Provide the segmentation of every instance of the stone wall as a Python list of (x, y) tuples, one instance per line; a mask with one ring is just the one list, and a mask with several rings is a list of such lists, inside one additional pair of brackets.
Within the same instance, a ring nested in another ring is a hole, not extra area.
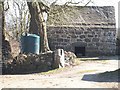
[(26, 54), (20, 54), (16, 57), (13, 59), (6, 60), (3, 64), (2, 73), (3, 74), (15, 74), (34, 73), (43, 72), (54, 69), (66, 66), (70, 66), (77, 65), (75, 58), (76, 58), (75, 54), (71, 52), (67, 52), (65, 51), (61, 53), (63, 53), (61, 58), (61, 55), (57, 55), (56, 51), (59, 51), (57, 50), (54, 51), (50, 51), (45, 53), (38, 54), (40, 55), (34, 54), (30, 54), (32, 53)]
[(88, 27), (90, 26), (83, 26), (79, 27), (81, 26), (76, 27), (62, 26), (64, 27), (56, 26), (57, 27), (49, 26), (48, 29), (48, 36), (50, 48), (53, 50), (60, 48), (65, 49), (63, 50), (74, 52), (75, 54), (75, 47), (85, 47), (85, 56), (91, 56), (108, 55), (115, 55), (116, 53), (116, 32), (115, 25), (107, 25), (103, 27), (104, 26), (99, 26), (95, 25), (97, 26), (95, 26), (91, 27), (93, 26)]
[(6, 60), (3, 64), (3, 69), (2, 67), (3, 71), (2, 69), (3, 72), (1, 73), (6, 74), (14, 74), (29, 73), (35, 73), (40, 72), (47, 71), (51, 69), (52, 69), (53, 57), (53, 52), (49, 52), (47, 53), (43, 53), (38, 55), (34, 54), (30, 54), (24, 55), (26, 54), (20, 54), (15, 58), (10, 60)]

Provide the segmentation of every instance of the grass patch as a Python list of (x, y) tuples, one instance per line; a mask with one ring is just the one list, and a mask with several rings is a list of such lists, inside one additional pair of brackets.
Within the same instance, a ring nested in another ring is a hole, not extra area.
[(88, 73), (97, 71), (99, 70), (83, 70), (78, 72), (77, 73), (77, 74), (86, 73)]
[(79, 58), (74, 58), (76, 59), (73, 59), (72, 63), (73, 61), (73, 65), (80, 65), (81, 62)]
[(38, 74), (44, 75), (57, 74), (65, 71), (69, 69), (69, 67), (64, 67), (66, 68), (60, 68), (52, 70), (46, 72), (42, 72)]

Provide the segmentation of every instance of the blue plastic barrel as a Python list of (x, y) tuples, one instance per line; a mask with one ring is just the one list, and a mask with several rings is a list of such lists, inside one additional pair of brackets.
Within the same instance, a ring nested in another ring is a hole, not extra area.
[(21, 49), (22, 53), (28, 53), (26, 54), (30, 53), (39, 54), (40, 46), (40, 37), (38, 35), (32, 34), (24, 34), (26, 35), (22, 35), (21, 38)]

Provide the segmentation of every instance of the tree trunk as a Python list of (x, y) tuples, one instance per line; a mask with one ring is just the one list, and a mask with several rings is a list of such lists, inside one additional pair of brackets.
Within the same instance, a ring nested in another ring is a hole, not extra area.
[(4, 30), (5, 24), (4, 23), (5, 19), (4, 12), (4, 2), (2, 2), (2, 41), (6, 40), (5, 39)]
[[(43, 52), (51, 51), (50, 50), (48, 43), (47, 32), (46, 27), (46, 23), (43, 16), (42, 7), (39, 1), (39, 4), (38, 2), (34, 2), (34, 6), (32, 3), (28, 2), (28, 6), (30, 13), (31, 17), (30, 24), (30, 32), (33, 32), (31, 33), (36, 32), (36, 34), (39, 34), (40, 36), (41, 41), (40, 39), (41, 43), (40, 41), (40, 48), (41, 46), (40, 50), (41, 54)], [(35, 29), (31, 29), (31, 27), (33, 28)], [(33, 23), (36, 25), (31, 24)], [(34, 30), (36, 31), (33, 31)]]
[(2, 2), (2, 60), (7, 60), (11, 58), (12, 58), (11, 49), (10, 43), (6, 40), (5, 39), (5, 20), (4, 7), (4, 2)]
[(29, 12), (31, 16), (30, 20), (29, 33), (35, 34), (39, 35), (38, 28), (35, 18), (35, 10), (33, 6), (32, 7), (32, 2), (27, 2), (29, 10)]

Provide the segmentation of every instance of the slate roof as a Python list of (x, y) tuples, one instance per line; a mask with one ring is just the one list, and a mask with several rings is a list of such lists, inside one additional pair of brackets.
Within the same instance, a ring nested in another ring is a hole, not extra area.
[(50, 10), (50, 15), (49, 13), (48, 21), (47, 25), (55, 25), (53, 26), (58, 25), (115, 25), (115, 10), (113, 6), (60, 6), (56, 5), (58, 6), (53, 6)]

